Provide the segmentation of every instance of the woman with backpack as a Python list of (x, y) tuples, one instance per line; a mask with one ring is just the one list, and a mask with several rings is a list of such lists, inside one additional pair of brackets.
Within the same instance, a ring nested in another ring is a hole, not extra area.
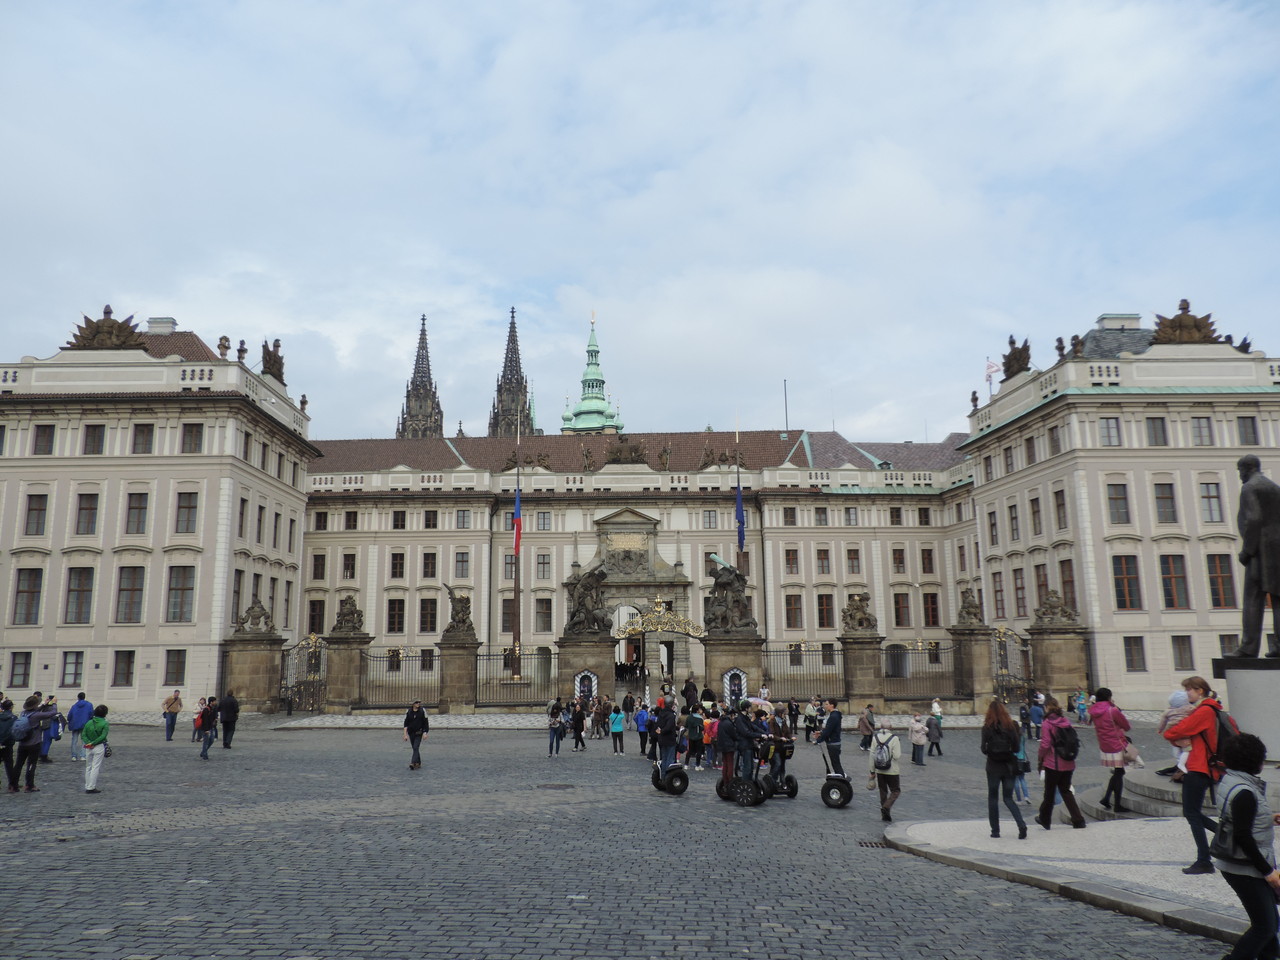
[(1112, 692), (1106, 687), (1095, 690), (1096, 702), (1089, 708), (1088, 713), (1096, 732), (1102, 766), (1112, 771), (1100, 805), (1117, 813), (1129, 812), (1122, 802), (1125, 767), (1124, 751), (1127, 743), (1125, 734), (1130, 728), (1130, 724), (1122, 711), (1111, 702)]
[(1079, 737), (1054, 697), (1045, 701), (1045, 712), (1038, 753), (1038, 769), (1043, 773), (1044, 795), (1035, 822), (1047, 830), (1051, 828), (1051, 820), (1056, 794), (1060, 792), (1071, 819), (1073, 828), (1085, 829), (1086, 823), (1071, 789), (1071, 783), (1079, 750)]
[(1013, 786), (1017, 772), (1016, 755), (1021, 741), (1017, 724), (1000, 701), (994, 698), (987, 711), (981, 733), (980, 750), (986, 757), (986, 771), (988, 790), (988, 815), (992, 838), (1000, 838), (998, 802), (1001, 795), (1005, 804), (1018, 826), (1018, 839), (1026, 839), (1027, 827), (1013, 796)]
[(890, 810), (900, 795), (900, 769), (901, 743), (897, 736), (893, 734), (890, 721), (885, 719), (879, 722), (879, 729), (873, 734), (869, 762), (870, 774), (874, 777), (879, 791), (881, 816), (883, 821), (892, 822)]
[(42, 721), (51, 720), (59, 714), (55, 699), (51, 697), (42, 709), (41, 700), (38, 695), (32, 695), (24, 702), (22, 714), (15, 720), (10, 732), (17, 745), (16, 756), (9, 778), (9, 793), (19, 793), (18, 785), (25, 767), (25, 792), (38, 792), (39, 788), (35, 786), (35, 771), (41, 751), (43, 735), (40, 725)]

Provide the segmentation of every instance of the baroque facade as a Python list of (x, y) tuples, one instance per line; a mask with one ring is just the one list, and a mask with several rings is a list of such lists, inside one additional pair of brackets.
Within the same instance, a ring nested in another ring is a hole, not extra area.
[[(735, 561), (746, 572), (751, 611), (769, 644), (836, 645), (846, 603), (863, 593), (887, 648), (946, 642), (970, 590), (986, 623), (1026, 632), (1040, 611), (1059, 617), (1053, 590), (1089, 633), (1089, 675), (1132, 707), (1160, 707), (1180, 676), (1199, 671), (1239, 634), (1235, 459), (1280, 444), (1280, 361), (1230, 345), (1186, 310), (1148, 330), (1136, 315), (1105, 315), (1044, 371), (1032, 368), (1029, 345), (1011, 345), (999, 391), (983, 405), (974, 394), (969, 429), (936, 443), (855, 443), (830, 430), (624, 433), (605, 397), (593, 324), (583, 391), (611, 423), (559, 434), (445, 438), (435, 433), (381, 440), (309, 441), (305, 404), (288, 399), (279, 349), (265, 349), (262, 374), (235, 360), (161, 319), (134, 340), (112, 325), (84, 332), (107, 349), (67, 348), (48, 360), (28, 358), (0, 369), (0, 669), (0, 689), (81, 688), (113, 705), (152, 707), (167, 686), (209, 691), (216, 681), (218, 647), (255, 593), (288, 643), (331, 630), (343, 598), (354, 597), (377, 649), (434, 649), (449, 619), (447, 586), (471, 595), (474, 626), (485, 651), (509, 648), (517, 613), (525, 649), (552, 648), (566, 629), (568, 585), (594, 564), (604, 565), (614, 624), (659, 594), (697, 622), (714, 587), (712, 554)], [(674, 674), (701, 669), (696, 642), (654, 653)], [(522, 486), (523, 542), (517, 559), (511, 530), (517, 464)], [(740, 476), (747, 522), (745, 550), (737, 555), (734, 488)], [(635, 654), (620, 640), (617, 659)]]

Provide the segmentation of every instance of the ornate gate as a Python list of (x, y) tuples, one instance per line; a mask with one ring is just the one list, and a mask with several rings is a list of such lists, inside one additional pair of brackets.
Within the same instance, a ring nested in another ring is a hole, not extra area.
[(1028, 640), (1009, 628), (1001, 626), (992, 629), (992, 663), (995, 696), (1005, 703), (1020, 702), (1026, 699), (1033, 685), (1033, 669), (1031, 648)]
[(327, 701), (327, 645), (323, 639), (312, 633), (292, 647), (282, 651), (281, 678), (281, 697), (288, 711), (320, 712)]

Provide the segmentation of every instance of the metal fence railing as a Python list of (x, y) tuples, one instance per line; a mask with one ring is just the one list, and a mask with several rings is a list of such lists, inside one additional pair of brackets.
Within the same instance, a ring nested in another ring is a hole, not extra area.
[(762, 652), (762, 664), (765, 684), (769, 689), (771, 699), (775, 701), (793, 698), (803, 701), (815, 696), (820, 698), (833, 697), (845, 699), (844, 657), (838, 643), (797, 643), (781, 645), (768, 645)]
[(918, 645), (889, 644), (883, 651), (884, 696), (888, 699), (927, 700), (937, 697), (961, 696), (965, 693), (957, 687), (956, 647), (932, 641)]
[(406, 707), (415, 700), (421, 700), (424, 706), (436, 707), (440, 698), (440, 659), (433, 647), (418, 651), (392, 651), (374, 653), (364, 652), (360, 681), (360, 706), (379, 708)]
[(543, 706), (556, 697), (557, 675), (557, 653), (547, 647), (524, 648), (519, 664), (519, 676), (515, 671), (516, 663), (509, 652), (479, 654), (477, 658), (477, 680), (476, 707), (504, 707)]

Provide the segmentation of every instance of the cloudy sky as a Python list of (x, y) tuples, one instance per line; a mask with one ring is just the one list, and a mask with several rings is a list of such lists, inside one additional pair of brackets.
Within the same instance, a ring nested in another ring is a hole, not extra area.
[(52, 355), (84, 313), (173, 317), (208, 341), (282, 339), (291, 394), (309, 394), (313, 438), (388, 437), (395, 425), (424, 312), (448, 431), (484, 432), (503, 353), (508, 308), (516, 306), (524, 361), (543, 429), (556, 431), (567, 394), (577, 398), (590, 317), (595, 310), (607, 385), (630, 431), (782, 427), (787, 380), (790, 426), (839, 430), (855, 440), (936, 439), (967, 424), (968, 397), (1011, 334), (1031, 339), (1033, 364), (1051, 365), (1054, 337), (1086, 332), (1100, 312), (1173, 313), (1180, 298), (1275, 356), (1280, 350), (1276, 318), (1280, 253), (1280, 7), (1266, 3), (710, 3), (156, 2), (8, 4), (0, 17), (0, 276), (3, 359)]

